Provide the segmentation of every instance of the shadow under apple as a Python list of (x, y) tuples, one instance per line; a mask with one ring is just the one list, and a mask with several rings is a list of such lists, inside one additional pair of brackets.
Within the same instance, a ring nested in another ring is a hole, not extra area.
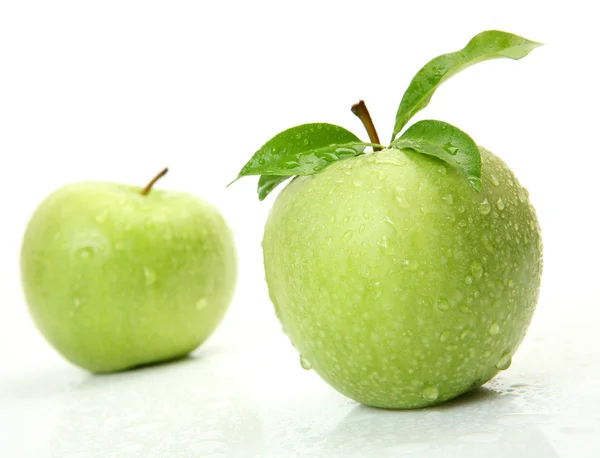
[(122, 373), (89, 377), (65, 397), (52, 442), (52, 456), (69, 457), (93, 456), (114, 457), (216, 456), (237, 457), (253, 457), (261, 454), (263, 438), (262, 422), (248, 394), (227, 368), (225, 358), (209, 358), (203, 354), (161, 364), (145, 366)]
[(468, 457), (504, 458), (512, 456), (539, 456), (550, 458), (558, 456), (530, 416), (521, 413), (513, 401), (517, 395), (509, 393), (499, 393), (488, 388), (479, 388), (445, 404), (432, 408), (408, 411), (397, 411), (378, 409), (360, 405), (354, 408), (337, 426), (322, 443), (320, 449), (314, 451), (314, 456), (333, 456), (356, 457), (368, 456), (389, 457), (403, 456), (437, 458), (453, 456)]

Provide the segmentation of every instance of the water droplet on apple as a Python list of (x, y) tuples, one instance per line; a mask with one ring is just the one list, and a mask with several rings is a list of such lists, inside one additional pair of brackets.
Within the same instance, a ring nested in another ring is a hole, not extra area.
[(458, 224), (459, 224), (460, 227), (464, 227), (468, 224), (467, 223), (464, 219), (461, 219)]
[(460, 213), (464, 213), (465, 211), (465, 207), (461, 205), (461, 206), (458, 207), (458, 212)]
[(518, 192), (518, 198), (521, 203), (523, 203), (525, 202), (527, 198), (526, 193), (524, 189), (519, 189)]
[(106, 221), (108, 213), (107, 211), (104, 211), (102, 212), (95, 217), (96, 221), (101, 224), (102, 223)]
[(207, 299), (204, 297), (203, 297), (199, 299), (196, 304), (196, 308), (197, 310), (201, 310), (205, 308), (207, 305)]
[(92, 247), (86, 246), (87, 247), (82, 247), (76, 250), (75, 254), (79, 257), (83, 259), (90, 259), (94, 257), (94, 251)]
[(81, 301), (78, 297), (74, 298), (73, 304), (75, 308), (79, 308), (81, 305)]
[(468, 330), (466, 330), (461, 333), (460, 338), (462, 340), (466, 340), (470, 335), (470, 331)]
[(473, 283), (473, 278), (470, 276), (468, 275), (464, 278), (465, 284), (470, 285)]
[(442, 197), (442, 199), (447, 203), (451, 205), (453, 204), (453, 198), (452, 194), (449, 194)]
[(409, 207), (409, 203), (407, 202), (406, 195), (406, 189), (401, 187), (396, 187), (396, 192), (395, 199), (399, 206), (403, 208), (407, 208)]
[(449, 302), (445, 299), (439, 299), (437, 305), (438, 310), (443, 311), (447, 311), (449, 308)]
[(498, 361), (495, 366), (497, 369), (501, 370), (505, 370), (509, 368), (511, 364), (511, 356), (509, 352), (505, 352)]
[(355, 187), (362, 188), (363, 184), (360, 180), (354, 180), (354, 182), (353, 183)]
[(312, 368), (312, 364), (305, 358), (301, 355), (300, 356), (300, 364), (303, 369), (307, 370), (311, 370)]
[(387, 216), (383, 218), (382, 221), (391, 226), (394, 227), (396, 226), (393, 220), (392, 220)]
[(481, 239), (484, 246), (490, 253), (494, 253), (495, 251), (493, 246), (488, 236), (484, 234), (485, 235), (482, 235)]
[(496, 203), (496, 207), (501, 211), (504, 210), (505, 206), (505, 205), (501, 197), (500, 197)]
[(389, 255), (393, 251), (389, 244), (388, 238), (387, 236), (383, 236), (381, 240), (378, 243), (379, 246), (383, 254)]
[(442, 333), (440, 335), (439, 340), (442, 342), (446, 342), (449, 337), (449, 333), (446, 331), (442, 331)]
[(479, 212), (484, 216), (489, 214), (491, 210), (491, 206), (487, 199), (487, 198), (479, 204)]
[(381, 170), (380, 170), (377, 175), (377, 177), (379, 181), (383, 181), (385, 177), (385, 173)]
[(438, 398), (439, 394), (438, 388), (434, 385), (429, 385), (431, 386), (426, 386), (421, 390), (421, 394), (423, 398), (429, 401), (434, 401)]
[(353, 231), (352, 230), (348, 230), (343, 234), (343, 238), (347, 240), (351, 239), (353, 235)]
[(309, 141), (306, 137), (303, 141), (304, 145), (308, 145), (309, 143)]
[(470, 267), (471, 274), (472, 274), (474, 278), (479, 279), (482, 277), (483, 273), (483, 267), (480, 261), (476, 260), (475, 260), (471, 262)]
[(515, 284), (513, 280), (511, 279), (509, 279), (508, 282), (508, 287), (512, 289), (513, 287), (514, 289)]
[(460, 312), (467, 314), (472, 312), (472, 310), (465, 304), (461, 304), (459, 307)]
[(497, 178), (492, 174), (490, 176), (490, 180), (493, 185), (497, 187), (500, 184)]
[(498, 323), (497, 322), (493, 322), (489, 329), (489, 334), (492, 335), (496, 335), (500, 333), (500, 327)]
[(148, 267), (144, 267), (144, 273), (146, 285), (149, 286), (155, 283), (156, 281), (156, 273)]

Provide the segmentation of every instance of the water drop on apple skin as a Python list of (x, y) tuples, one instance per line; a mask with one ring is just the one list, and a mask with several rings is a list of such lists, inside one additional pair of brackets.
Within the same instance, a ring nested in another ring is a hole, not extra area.
[(208, 304), (208, 302), (206, 298), (202, 297), (197, 302), (195, 308), (200, 311), (204, 309), (205, 309)]
[(76, 255), (81, 258), (84, 259), (92, 259), (94, 256), (94, 251), (92, 247), (83, 247), (76, 250)]
[(156, 281), (157, 277), (156, 278), (156, 273), (150, 268), (145, 266), (143, 270), (146, 284), (148, 286), (149, 286), (153, 285)]
[(437, 387), (433, 385), (429, 385), (431, 386), (426, 386), (421, 390), (421, 394), (424, 399), (428, 401), (433, 401), (437, 400), (439, 395), (439, 391)]
[(480, 261), (476, 260), (471, 262), (470, 267), (470, 271), (472, 275), (475, 279), (479, 279), (482, 277), (483, 273), (483, 266)]
[(496, 207), (501, 211), (504, 210), (505, 206), (505, 204), (502, 199), (501, 196), (496, 203)]
[(96, 221), (100, 224), (104, 223), (107, 219), (108, 213), (107, 211), (104, 211), (102, 212), (95, 217)]
[(498, 370), (505, 370), (509, 368), (511, 364), (512, 360), (511, 359), (511, 355), (509, 352), (505, 352), (500, 358), (496, 364), (497, 365), (495, 365)]
[(301, 367), (305, 370), (311, 370), (312, 368), (312, 364), (305, 358), (301, 355), (300, 356), (300, 363)]
[(437, 304), (437, 309), (443, 312), (448, 311), (450, 307), (449, 304), (449, 302), (445, 299), (440, 299)]
[(491, 209), (491, 204), (489, 203), (487, 198), (481, 202), (481, 203), (479, 207), (479, 212), (483, 215), (487, 215), (490, 213)]
[(489, 334), (492, 335), (496, 335), (500, 333), (500, 326), (497, 322), (493, 322), (489, 329)]

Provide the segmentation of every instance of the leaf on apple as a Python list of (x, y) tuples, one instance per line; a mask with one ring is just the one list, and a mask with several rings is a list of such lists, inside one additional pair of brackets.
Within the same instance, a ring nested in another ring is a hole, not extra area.
[(456, 52), (441, 55), (433, 59), (422, 68), (415, 76), (404, 94), (397, 112), (394, 130), (392, 137), (392, 142), (412, 117), (418, 112), (427, 106), (435, 90), (445, 81), (454, 75), (474, 64), (484, 61), (503, 57), (518, 60), (526, 56), (535, 48), (542, 45), (541, 44), (510, 33), (492, 30), (483, 32), (473, 37), (464, 48)]
[[(478, 147), (468, 135), (456, 127), (441, 121), (426, 120), (418, 122), (408, 128), (402, 135), (398, 136), (413, 116), (428, 105), (433, 94), (442, 83), (459, 72), (479, 62), (499, 58), (521, 59), (541, 44), (507, 32), (491, 30), (482, 32), (471, 39), (463, 49), (455, 52), (441, 55), (431, 60), (415, 75), (403, 96), (397, 112), (391, 146), (399, 149), (409, 148), (418, 153), (434, 156), (448, 163), (465, 175), (476, 190), (481, 191), (481, 161)], [(375, 155), (383, 146), (376, 143), (362, 142), (357, 136), (342, 127), (325, 123), (314, 123), (293, 127), (278, 134), (261, 147), (243, 167), (235, 181), (243, 176), (260, 175), (257, 192), (261, 201), (272, 191), (290, 177), (301, 175), (311, 175), (324, 169), (334, 162), (363, 154), (367, 147), (373, 147)], [(371, 139), (378, 138), (368, 111), (357, 114), (354, 105), (352, 110), (363, 121)]]
[(391, 146), (399, 149), (406, 148), (412, 149), (419, 153), (434, 156), (450, 164), (466, 176), (471, 184), (477, 191), (481, 191), (481, 161), (479, 149), (473, 139), (463, 131), (445, 122), (434, 120), (423, 120), (414, 124), (405, 131)]
[(325, 123), (313, 123), (298, 126), (285, 130), (274, 137), (261, 147), (246, 164), (240, 172), (237, 178), (253, 175), (261, 175), (258, 188), (259, 199), (263, 200), (275, 187), (291, 176), (306, 175), (311, 175), (325, 168), (334, 162), (362, 154), (367, 146), (381, 146), (375, 144), (362, 142), (359, 138), (349, 131), (341, 127)]
[(290, 178), (290, 176), (263, 175), (262, 175), (259, 179), (257, 191), (259, 196), (259, 200), (261, 201), (265, 199), (271, 191), (272, 191), (280, 184), (286, 180)]

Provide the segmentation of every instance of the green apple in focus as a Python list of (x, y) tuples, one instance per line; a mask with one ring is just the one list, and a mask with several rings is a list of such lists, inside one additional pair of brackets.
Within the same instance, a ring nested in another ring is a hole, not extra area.
[(542, 245), (538, 221), (527, 192), (503, 160), (478, 145), (462, 130), (439, 120), (420, 120), (402, 132), (411, 117), (427, 105), (434, 91), (449, 77), (472, 64), (497, 57), (522, 58), (540, 44), (497, 30), (477, 34), (463, 50), (437, 57), (422, 68), (413, 79), (400, 104), (390, 146), (383, 148), (364, 102), (354, 105), (352, 111), (363, 121), (371, 140), (367, 144), (342, 127), (321, 123), (307, 124), (288, 129), (267, 142), (242, 169), (240, 176), (260, 175), (258, 191), (260, 200), (286, 179), (295, 176), (277, 197), (266, 223), (263, 241), (264, 263), (269, 293), (282, 327), (301, 357), (302, 367), (314, 369), (325, 381), (345, 395), (367, 405), (385, 408), (419, 408), (447, 401), (490, 380), (499, 371), (507, 369), (528, 328), (537, 303), (542, 269)]
[(266, 275), (270, 296), (282, 325), (305, 362), (342, 393), (367, 405), (391, 408), (414, 408), (450, 399), (491, 379), (498, 371), (507, 368), (529, 325), (538, 297), (541, 268), (541, 243), (537, 219), (526, 193), (508, 167), (493, 154), (481, 148), (483, 191), (477, 192), (461, 175), (434, 157), (389, 148), (372, 155), (365, 155), (338, 162), (320, 173), (295, 179), (279, 194), (266, 224), (263, 244)]
[(156, 179), (144, 189), (113, 183), (82, 182), (65, 186), (52, 194), (38, 207), (30, 221), (23, 240), (21, 259), (22, 282), (27, 303), (35, 323), (50, 344), (69, 361), (93, 372), (112, 372), (183, 356), (195, 349), (214, 331), (222, 319), (233, 296), (237, 271), (236, 253), (231, 231), (217, 209), (200, 198), (188, 194), (150, 189)]

